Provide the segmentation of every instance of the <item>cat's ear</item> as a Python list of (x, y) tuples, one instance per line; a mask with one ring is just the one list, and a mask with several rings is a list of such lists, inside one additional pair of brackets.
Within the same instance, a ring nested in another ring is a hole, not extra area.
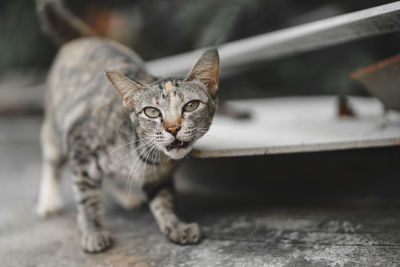
[(134, 109), (133, 97), (134, 93), (143, 88), (143, 86), (131, 80), (120, 73), (119, 72), (111, 71), (106, 71), (106, 75), (109, 80), (115, 88), (119, 95), (122, 97), (124, 106), (130, 110), (131, 111), (135, 110)]
[(219, 55), (217, 49), (210, 49), (203, 53), (203, 54), (192, 68), (189, 73), (185, 79), (185, 81), (191, 81), (197, 79), (206, 84), (208, 91), (210, 95), (214, 95), (218, 89), (219, 79)]

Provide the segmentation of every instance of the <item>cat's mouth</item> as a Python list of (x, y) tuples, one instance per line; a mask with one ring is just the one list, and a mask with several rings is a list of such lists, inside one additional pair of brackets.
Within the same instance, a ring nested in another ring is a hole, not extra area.
[(182, 149), (188, 147), (189, 143), (190, 144), (189, 142), (181, 141), (177, 139), (175, 139), (175, 141), (170, 144), (166, 146), (167, 151), (171, 151), (173, 149)]

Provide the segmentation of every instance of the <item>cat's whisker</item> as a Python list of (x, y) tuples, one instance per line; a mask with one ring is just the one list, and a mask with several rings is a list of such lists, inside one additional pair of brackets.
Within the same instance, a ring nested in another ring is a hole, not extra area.
[[(134, 178), (134, 173), (140, 165), (141, 161), (140, 157), (145, 153), (147, 152), (148, 147), (150, 147), (152, 143), (145, 143), (144, 149), (139, 153), (133, 164), (130, 169), (128, 176), (127, 185), (130, 194), (131, 192), (131, 188)], [(136, 166), (137, 164), (137, 168)]]
[(144, 145), (142, 147), (142, 152), (141, 150), (139, 154), (137, 154), (137, 156), (130, 169), (129, 175), (128, 177), (130, 178), (132, 173), (133, 176), (134, 174), (134, 170), (136, 170), (136, 166), (139, 162), (140, 164), (140, 159), (142, 156), (142, 155), (146, 153), (148, 148), (151, 146), (151, 143), (144, 143)]
[(157, 178), (156, 167), (155, 168), (156, 160), (156, 156), (159, 151), (159, 150), (156, 146), (155, 150), (156, 148), (156, 153), (153, 153), (153, 159), (152, 157), (153, 167), (153, 171), (156, 178)]
[(200, 125), (199, 127), (198, 125), (198, 129), (202, 131), (207, 131), (209, 135), (209, 133), (212, 133), (227, 134), (231, 131), (230, 130), (220, 126), (215, 127), (210, 130), (208, 130), (212, 127), (208, 128), (207, 126)]
[(156, 150), (156, 146), (155, 142), (153, 142), (151, 147), (148, 149), (147, 153), (145, 153), (143, 157), (144, 159), (141, 163), (144, 167), (142, 169), (142, 174), (139, 178), (141, 182), (144, 182), (145, 175), (144, 177), (145, 172), (147, 169), (147, 165), (148, 159), (152, 152), (153, 152), (155, 148)]
[[(147, 145), (141, 152), (136, 159), (131, 168), (129, 174), (129, 180), (128, 178), (129, 184), (129, 192), (130, 190), (132, 185), (135, 177), (134, 177), (136, 172), (139, 170), (144, 163), (142, 159), (145, 158), (149, 151), (154, 145), (155, 140), (151, 140)], [(143, 178), (139, 175), (137, 175), (136, 178), (141, 180), (140, 178)]]
[(125, 147), (134, 143), (136, 142), (134, 141), (132, 141), (118, 147), (110, 152), (100, 160), (100, 164), (102, 162), (108, 157), (112, 154)]
[(105, 159), (109, 157), (114, 153), (127, 146), (143, 140), (145, 140), (145, 138), (140, 138), (138, 139), (137, 139), (131, 142), (129, 142), (116, 148), (103, 157), (99, 162), (102, 163)]
[[(154, 150), (155, 148), (156, 150), (156, 145), (154, 144), (149, 150), (147, 154), (143, 157), (145, 158), (144, 162), (147, 163), (148, 159)], [(144, 174), (147, 169), (147, 165), (144, 165), (144, 167), (142, 171), (142, 177), (144, 180)], [(154, 167), (154, 163), (153, 161), (153, 165)]]
[(121, 161), (128, 157), (129, 156), (134, 152), (142, 148), (147, 144), (145, 143), (144, 143), (140, 145), (136, 148), (130, 151), (125, 155), (118, 159), (117, 161)]
[[(161, 160), (161, 150), (158, 150), (157, 154), (158, 162), (162, 161)], [(159, 180), (158, 175), (156, 170), (156, 179)]]

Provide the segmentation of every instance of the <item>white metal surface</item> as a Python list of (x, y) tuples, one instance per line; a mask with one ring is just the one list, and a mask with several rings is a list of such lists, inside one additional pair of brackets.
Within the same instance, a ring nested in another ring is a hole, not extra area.
[(354, 118), (339, 118), (336, 114), (336, 97), (293, 97), (235, 101), (229, 103), (236, 108), (248, 110), (252, 113), (252, 120), (239, 120), (217, 115), (209, 132), (197, 142), (191, 155), (198, 158), (243, 156), (319, 151), (400, 145), (400, 113), (392, 111), (385, 114), (381, 103), (374, 98), (352, 97), (349, 100), (358, 116)]
[[(308, 51), (370, 36), (398, 31), (400, 30), (400, 1), (396, 2), (338, 16), (298, 26), (259, 35), (248, 38), (227, 43), (218, 47), (221, 59), (221, 76), (228, 75), (235, 72), (241, 67), (258, 62), (302, 52)], [(153, 74), (159, 76), (165, 76), (182, 75), (186, 73), (205, 49), (201, 49), (147, 62), (148, 70)]]

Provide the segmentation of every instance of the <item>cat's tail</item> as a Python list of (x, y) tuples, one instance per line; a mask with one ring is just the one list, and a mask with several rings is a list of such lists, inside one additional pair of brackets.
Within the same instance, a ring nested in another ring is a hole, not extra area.
[(88, 25), (76, 16), (69, 12), (64, 6), (62, 0), (36, 0), (37, 11), (39, 18), (41, 24), (42, 30), (51, 36), (59, 43), (65, 43), (80, 37), (93, 35), (97, 35), (95, 30)]

